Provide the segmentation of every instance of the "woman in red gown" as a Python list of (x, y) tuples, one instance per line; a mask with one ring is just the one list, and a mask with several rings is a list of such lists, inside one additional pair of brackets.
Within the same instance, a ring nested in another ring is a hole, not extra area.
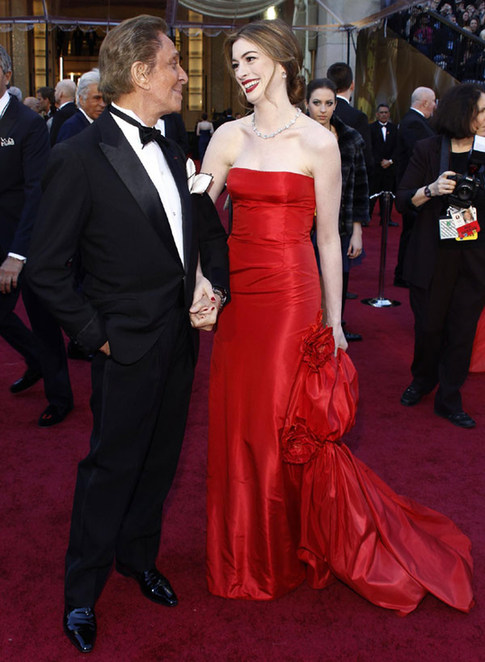
[[(248, 24), (228, 39), (226, 52), (236, 79), (255, 113), (221, 126), (213, 135), (202, 168), (215, 176), (210, 193), (215, 201), (226, 183), (233, 203), (233, 226), (229, 242), (232, 299), (220, 317), (214, 343), (210, 385), (207, 573), (210, 592), (223, 597), (263, 600), (279, 597), (298, 586), (307, 577), (312, 586), (322, 588), (336, 576), (376, 604), (406, 613), (413, 610), (428, 591), (455, 607), (467, 612), (472, 604), (470, 542), (446, 517), (395, 494), (339, 441), (342, 433), (352, 425), (357, 398), (355, 372), (348, 356), (340, 319), (342, 271), (338, 222), (341, 182), (338, 144), (331, 133), (296, 109), (304, 97), (304, 87), (298, 73), (302, 63), (300, 48), (290, 29), (282, 21), (259, 21)], [(316, 208), (317, 236), (325, 293), (327, 329), (315, 322), (320, 304), (319, 278), (310, 236)]]

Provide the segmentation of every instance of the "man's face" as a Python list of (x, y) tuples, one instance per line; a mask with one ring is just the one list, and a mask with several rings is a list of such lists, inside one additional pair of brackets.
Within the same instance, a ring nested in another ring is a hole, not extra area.
[(86, 114), (93, 120), (97, 119), (102, 113), (106, 105), (96, 83), (94, 83), (88, 86), (86, 96), (79, 98), (79, 104)]
[(48, 98), (44, 98), (40, 93), (37, 93), (36, 98), (38, 99), (40, 106), (40, 110), (45, 113), (48, 113), (50, 109), (50, 102)]
[(377, 110), (376, 115), (377, 120), (383, 123), (387, 123), (389, 120), (390, 116), (390, 112), (388, 107), (382, 106)]
[(59, 82), (56, 86), (55, 91), (55, 102), (58, 107), (61, 103), (62, 95), (62, 93)]
[(436, 107), (436, 97), (434, 93), (429, 93), (425, 100), (422, 110), (424, 117), (428, 118), (432, 116)]
[(1, 69), (0, 70), (0, 97), (1, 97), (5, 94), (6, 90), (11, 78), (12, 72), (10, 71), (6, 73)]
[(162, 46), (158, 51), (155, 65), (147, 76), (150, 84), (149, 90), (152, 103), (156, 105), (159, 115), (167, 114), (180, 111), (182, 103), (182, 86), (187, 83), (187, 75), (180, 65), (179, 58), (179, 54), (173, 43), (166, 34), (161, 33), (159, 39)]

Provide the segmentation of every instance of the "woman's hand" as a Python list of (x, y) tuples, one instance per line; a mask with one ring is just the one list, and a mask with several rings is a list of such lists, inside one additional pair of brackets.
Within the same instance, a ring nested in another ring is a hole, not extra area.
[(350, 240), (347, 255), (350, 259), (354, 259), (360, 256), (362, 252), (363, 243), (362, 240), (362, 230), (361, 223), (357, 222), (353, 222), (353, 231)]
[(438, 196), (451, 194), (455, 188), (457, 182), (453, 179), (450, 179), (449, 176), (454, 176), (456, 173), (452, 171), (445, 171), (436, 179), (437, 180), (428, 186), (433, 197)]
[(211, 331), (216, 323), (218, 311), (220, 306), (220, 297), (213, 292), (211, 284), (209, 280), (200, 274), (198, 274), (192, 305), (189, 312), (191, 325), (195, 328), (207, 331)]
[(346, 351), (348, 347), (348, 344), (343, 331), (341, 324), (337, 325), (334, 325), (332, 328), (335, 345), (335, 356), (339, 348)]

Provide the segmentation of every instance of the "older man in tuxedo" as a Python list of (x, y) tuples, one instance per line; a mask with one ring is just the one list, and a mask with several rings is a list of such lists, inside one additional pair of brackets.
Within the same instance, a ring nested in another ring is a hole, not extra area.
[(77, 112), (67, 119), (62, 125), (59, 130), (56, 143), (61, 142), (79, 133), (88, 126), (101, 115), (106, 105), (102, 95), (98, 88), (100, 79), (98, 70), (94, 69), (87, 72), (81, 76), (78, 82), (76, 93), (76, 97), (78, 108)]
[[(94, 606), (115, 561), (117, 571), (136, 580), (146, 598), (165, 606), (177, 605), (175, 592), (156, 566), (160, 540), (162, 507), (174, 476), (183, 437), (196, 356), (196, 327), (211, 329), (228, 290), (227, 248), (225, 235), (208, 195), (191, 195), (187, 184), (184, 154), (175, 143), (164, 138), (156, 128), (162, 115), (180, 111), (186, 75), (180, 66), (178, 53), (168, 36), (166, 23), (158, 17), (141, 16), (126, 20), (108, 33), (99, 52), (100, 88), (109, 105), (100, 118), (80, 134), (54, 148), (45, 179), (45, 189), (30, 255), (30, 278), (71, 337), (96, 355), (92, 362), (92, 397), (93, 427), (90, 452), (79, 464), (66, 562), (64, 632), (80, 652), (92, 651), (96, 635)], [(75, 291), (68, 261), (79, 249), (85, 273), (82, 297)]]

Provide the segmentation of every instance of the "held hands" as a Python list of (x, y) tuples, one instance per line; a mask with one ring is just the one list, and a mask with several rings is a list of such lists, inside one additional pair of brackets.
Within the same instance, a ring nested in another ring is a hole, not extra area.
[(107, 340), (99, 349), (98, 351), (102, 352), (103, 353), (107, 356), (109, 356), (111, 355), (109, 343)]
[(217, 316), (221, 302), (219, 295), (214, 293), (210, 281), (201, 275), (197, 280), (192, 305), (189, 311), (191, 325), (195, 328), (202, 330), (208, 331), (212, 330), (217, 320)]
[(455, 188), (456, 183), (453, 179), (449, 179), (449, 175), (455, 175), (456, 173), (452, 171), (445, 171), (438, 177), (436, 181), (429, 185), (429, 188), (433, 196), (438, 196), (451, 194)]
[(17, 287), (19, 276), (24, 264), (22, 260), (17, 259), (13, 257), (7, 257), (1, 265), (0, 268), (0, 292), (3, 294), (9, 294), (13, 289)]

